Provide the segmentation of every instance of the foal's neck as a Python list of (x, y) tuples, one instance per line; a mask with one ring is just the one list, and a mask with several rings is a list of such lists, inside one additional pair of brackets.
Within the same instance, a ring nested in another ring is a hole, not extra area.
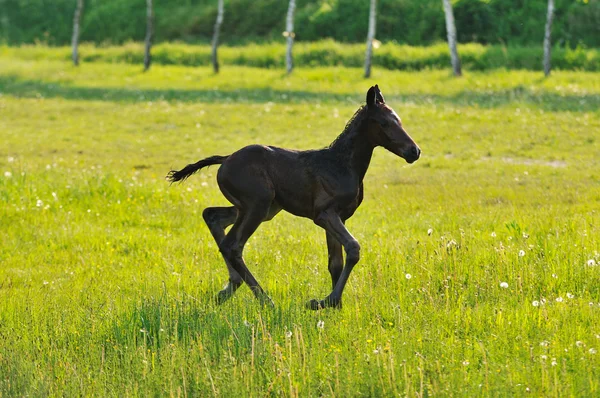
[(366, 116), (367, 109), (364, 107), (357, 111), (353, 117), (348, 123), (344, 131), (332, 143), (329, 148), (333, 152), (344, 162), (347, 162), (348, 167), (357, 173), (362, 181), (369, 166), (374, 148), (367, 135), (367, 126), (368, 120)]

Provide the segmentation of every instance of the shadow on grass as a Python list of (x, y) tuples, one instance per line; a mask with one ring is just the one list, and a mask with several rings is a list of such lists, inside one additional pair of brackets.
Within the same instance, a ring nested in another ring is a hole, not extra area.
[[(287, 103), (310, 103), (308, 102), (360, 104), (363, 93), (349, 94), (303, 91), (295, 90), (282, 90), (267, 88), (223, 90), (198, 89), (188, 90), (179, 89), (113, 88), (73, 86), (35, 80), (25, 80), (15, 76), (0, 76), (0, 94), (21, 98), (62, 98), (72, 100), (88, 100), (132, 103), (150, 101), (163, 101), (193, 103), (264, 103), (268, 102)], [(485, 92), (479, 91), (464, 91), (458, 94), (445, 96), (437, 94), (409, 94), (398, 96), (386, 96), (390, 102), (410, 102), (420, 105), (444, 105), (477, 107), (485, 109), (500, 107), (513, 103), (520, 103), (548, 111), (565, 111), (584, 112), (595, 111), (600, 108), (600, 95), (591, 94), (573, 95), (562, 95), (557, 93), (537, 92), (523, 86), (517, 86), (511, 89)]]

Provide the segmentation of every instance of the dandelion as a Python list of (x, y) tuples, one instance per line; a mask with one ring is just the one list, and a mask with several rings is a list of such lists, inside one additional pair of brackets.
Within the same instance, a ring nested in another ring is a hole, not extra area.
[(6, 171), (4, 174), (5, 178), (10, 178), (12, 177), (12, 173), (10, 171)]
[(558, 279), (557, 278), (559, 277), (555, 274), (552, 274), (552, 278)]
[(205, 187), (209, 185), (208, 184), (206, 181), (203, 181), (201, 184), (201, 186)]
[(11, 163), (15, 161), (15, 158), (11, 156), (10, 155), (7, 159), (8, 162)]
[(408, 273), (405, 275), (406, 279), (408, 279), (408, 280), (412, 278), (412, 275)]
[(549, 343), (547, 340), (543, 340), (545, 341), (540, 342), (540, 346), (545, 347), (546, 347), (550, 344)]
[(594, 303), (593, 302), (589, 302), (589, 306), (592, 307), (594, 306)]
[(545, 355), (541, 355), (540, 358), (545, 361), (546, 359), (547, 361), (547, 356)]
[(379, 349), (375, 349), (374, 351), (373, 349), (373, 354), (375, 354), (375, 355), (379, 354)]
[(43, 285), (47, 285), (50, 283), (47, 281), (43, 281)]
[(465, 360), (461, 363), (465, 366), (467, 366), (471, 363), (467, 360)]
[(501, 282), (500, 285), (501, 288), (508, 288), (509, 286), (507, 282)]
[(293, 331), (287, 331), (286, 330), (285, 337), (289, 339), (290, 338), (291, 338), (293, 333), (291, 332)]
[(36, 207), (42, 207), (43, 205), (43, 201), (39, 199), (37, 199), (36, 203)]
[(563, 297), (560, 296), (556, 298), (556, 302), (560, 302), (559, 303), (564, 301)]
[(528, 239), (529, 238), (529, 234), (525, 233), (522, 234), (524, 235), (522, 235), (524, 239)]
[(247, 327), (251, 327), (251, 324), (246, 320), (244, 320), (244, 325)]
[(428, 236), (431, 236), (433, 232), (433, 229), (431, 228), (430, 227), (427, 231)]
[(496, 233), (494, 232), (492, 232), (491, 235), (491, 237), (496, 237)]
[(591, 267), (595, 266), (596, 264), (595, 260), (594, 259), (590, 259), (587, 261), (587, 265)]
[(545, 305), (547, 301), (546, 299), (542, 298), (540, 301), (541, 306), (542, 305)]
[(447, 244), (447, 248), (451, 248), (457, 245), (457, 242), (454, 240), (450, 240)]
[(567, 297), (570, 299), (573, 299), (574, 297), (574, 295), (570, 293), (567, 293)]
[(597, 350), (594, 348), (590, 348), (589, 351), (589, 353), (593, 355), (597, 353)]
[(536, 300), (535, 299), (532, 303), (532, 304), (534, 307), (538, 307), (540, 304), (540, 302)]
[(319, 320), (317, 323), (317, 327), (321, 329), (325, 328), (324, 327), (324, 322), (323, 320)]
[(556, 366), (557, 364), (556, 358), (552, 358), (551, 366)]
[(576, 341), (575, 344), (577, 347), (581, 347), (585, 344), (581, 341)]
[(520, 256), (518, 257), (523, 257), (525, 256), (525, 252), (524, 250), (520, 250), (518, 254)]

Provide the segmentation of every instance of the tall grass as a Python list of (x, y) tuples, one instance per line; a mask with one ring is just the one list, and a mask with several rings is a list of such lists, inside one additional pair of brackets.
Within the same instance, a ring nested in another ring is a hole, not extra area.
[[(486, 46), (478, 44), (459, 45), (459, 52), (463, 66), (468, 70), (481, 71), (501, 68), (510, 69), (542, 70), (542, 47), (502, 46), (498, 45)], [(381, 68), (392, 70), (444, 69), (448, 67), (450, 60), (447, 46), (443, 43), (425, 47), (402, 45), (391, 42), (383, 44), (374, 51), (374, 65)], [(364, 44), (344, 44), (328, 40), (310, 43), (299, 42), (294, 45), (294, 63), (300, 67), (319, 67), (332, 66), (361, 67), (364, 62)], [(250, 44), (236, 47), (222, 46), (219, 52), (220, 61), (225, 65), (233, 65), (266, 68), (285, 68), (285, 45), (278, 43), (270, 44)], [(206, 45), (195, 45), (171, 43), (153, 46), (153, 63), (165, 65), (203, 66), (210, 64), (210, 47)], [(143, 64), (143, 48), (141, 43), (130, 43), (123, 46), (113, 47), (97, 47), (89, 44), (81, 47), (81, 58), (83, 62), (120, 62), (136, 64)], [(557, 47), (552, 50), (552, 64), (555, 69), (566, 70), (600, 71), (600, 55), (596, 49), (586, 49), (579, 47), (574, 49)], [(59, 60), (68, 60), (70, 56), (70, 49), (66, 47), (23, 46), (21, 47), (0, 47), (0, 52), (8, 56), (34, 60), (52, 59)]]

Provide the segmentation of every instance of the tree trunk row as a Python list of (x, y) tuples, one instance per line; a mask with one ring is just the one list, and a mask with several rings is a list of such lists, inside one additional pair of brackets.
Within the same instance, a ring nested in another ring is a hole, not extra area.
[[(455, 76), (462, 76), (461, 64), (457, 48), (457, 35), (451, 0), (442, 0), (445, 17), (448, 43), (453, 71)], [(376, 25), (376, 8), (377, 4), (376, 0), (370, 0), (370, 8), (364, 71), (365, 78), (369, 78), (371, 74), (373, 43), (375, 39)], [(551, 30), (554, 14), (554, 0), (548, 0), (547, 12), (543, 48), (543, 67), (545, 76), (549, 76), (551, 71)], [(293, 67), (292, 49), (295, 36), (294, 29), (294, 14), (296, 6), (296, 0), (289, 0), (286, 22), (286, 30), (284, 34), (287, 42), (286, 57), (286, 69), (288, 74), (292, 73)], [(144, 71), (149, 70), (151, 63), (151, 52), (153, 33), (153, 0), (146, 0), (146, 9), (147, 25), (144, 50)], [(217, 13), (211, 47), (213, 69), (215, 73), (219, 73), (218, 51), (220, 28), (223, 21), (224, 9), (224, 0), (218, 0), (217, 7)], [(84, 0), (77, 0), (76, 8), (73, 19), (72, 50), (72, 60), (75, 66), (79, 65), (79, 55), (78, 50), (80, 31), (80, 26), (84, 5)], [(7, 31), (8, 23), (7, 17), (3, 15), (0, 19), (0, 23), (3, 29)], [(4, 4), (6, 0), (0, 0), (0, 4)]]

